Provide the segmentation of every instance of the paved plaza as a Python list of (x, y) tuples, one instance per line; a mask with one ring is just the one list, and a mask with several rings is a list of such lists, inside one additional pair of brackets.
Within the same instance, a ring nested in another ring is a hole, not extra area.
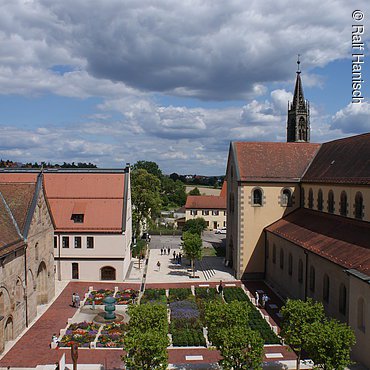
[[(140, 262), (140, 267), (137, 259), (133, 261), (128, 278), (125, 283), (82, 282), (57, 282), (59, 295), (49, 307), (44, 307), (44, 312), (30, 328), (0, 360), (0, 368), (10, 366), (28, 368), (40, 365), (53, 364), (61, 358), (62, 354), (66, 353), (66, 363), (71, 363), (70, 350), (61, 348), (51, 350), (50, 345), (52, 335), (65, 328), (68, 322), (88, 321), (96, 314), (85, 307), (79, 310), (71, 306), (71, 297), (73, 292), (78, 292), (82, 298), (92, 285), (94, 289), (123, 289), (130, 288), (139, 290), (144, 287), (151, 288), (160, 288), (202, 286), (216, 287), (221, 279), (226, 286), (243, 286), (242, 282), (236, 280), (231, 274), (231, 270), (224, 266), (224, 257), (204, 257), (203, 261), (196, 264), (196, 279), (190, 278), (189, 261), (183, 258), (179, 265), (174, 258), (173, 253), (178, 254), (181, 250), (181, 238), (176, 236), (153, 236), (150, 245), (148, 260)], [(172, 369), (209, 368), (218, 368), (217, 362), (220, 358), (220, 352), (202, 347), (194, 348), (173, 348), (169, 347), (168, 352)], [(123, 369), (121, 358), (123, 354), (122, 349), (87, 349), (80, 349), (78, 363), (83, 364), (93, 363), (101, 364), (107, 369)], [(269, 306), (262, 310), (262, 315), (269, 315), (271, 324), (279, 326), (280, 322), (279, 312), (282, 302), (264, 282), (252, 282), (244, 285), (252, 300), (257, 290), (266, 292), (271, 298)], [(295, 354), (285, 346), (266, 346), (264, 359), (271, 369), (280, 367), (275, 367), (277, 360), (294, 365)], [(224, 236), (208, 234), (203, 235), (206, 244), (215, 245), (222, 242)], [(167, 250), (165, 254), (161, 252), (161, 248)], [(156, 265), (159, 260), (160, 268)]]

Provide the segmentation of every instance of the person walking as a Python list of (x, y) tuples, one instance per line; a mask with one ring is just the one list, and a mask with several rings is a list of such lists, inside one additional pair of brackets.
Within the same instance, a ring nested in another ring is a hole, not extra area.
[(183, 254), (179, 253), (179, 264), (181, 264), (182, 255)]
[(218, 292), (221, 296), (222, 298), (223, 296), (223, 283), (221, 279), (218, 287)]
[(173, 259), (176, 260), (176, 253), (177, 252), (173, 251)]
[(170, 247), (168, 247), (168, 255), (170, 255)]
[(72, 296), (72, 307), (75, 307), (75, 303), (77, 302), (75, 302), (76, 294), (77, 293), (73, 293)]
[(160, 271), (161, 264), (159, 260), (157, 263), (158, 271)]
[(256, 299), (256, 307), (260, 306), (259, 305), (259, 294), (256, 290), (255, 301)]
[(163, 248), (161, 248), (161, 255), (163, 255)]

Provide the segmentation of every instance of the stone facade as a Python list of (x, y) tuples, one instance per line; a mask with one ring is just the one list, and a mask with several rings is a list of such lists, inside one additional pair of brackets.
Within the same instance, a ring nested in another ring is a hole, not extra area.
[(37, 315), (37, 305), (47, 303), (53, 298), (55, 290), (53, 260), (54, 260), (52, 244), (53, 240), (53, 225), (41, 186), (36, 193), (34, 201), (35, 207), (31, 207), (28, 211), (33, 213), (27, 235), (23, 235), (24, 241), (20, 247), (8, 254), (2, 256), (0, 260), (0, 313), (1, 317), (0, 326), (0, 352), (2, 352), (7, 341), (13, 340), (24, 330)]

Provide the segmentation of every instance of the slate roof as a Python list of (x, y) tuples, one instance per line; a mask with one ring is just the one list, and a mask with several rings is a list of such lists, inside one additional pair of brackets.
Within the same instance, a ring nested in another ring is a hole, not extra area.
[(354, 269), (366, 275), (370, 276), (370, 223), (317, 211), (305, 209), (300, 209), (270, 225), (265, 229), (272, 233), (323, 257), (347, 269)]
[(360, 184), (370, 184), (370, 133), (358, 135), (325, 143), (323, 143), (319, 151), (303, 178), (304, 182)]
[(238, 181), (263, 182), (292, 182), (299, 181), (320, 147), (320, 144), (306, 143), (258, 142), (232, 142), (237, 164), (237, 175)]
[(28, 183), (23, 183), (17, 182), (15, 183), (0, 183), (0, 256), (3, 256), (25, 245), (23, 237), (25, 230), (27, 217), (29, 213), (32, 202), (36, 189), (36, 185), (34, 182)]

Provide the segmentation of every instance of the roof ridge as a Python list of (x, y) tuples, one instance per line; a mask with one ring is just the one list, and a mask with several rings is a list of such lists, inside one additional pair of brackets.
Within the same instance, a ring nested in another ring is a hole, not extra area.
[(24, 238), (20, 231), (19, 227), (11, 210), (4, 197), (2, 193), (0, 191), (0, 197), (9, 215), (16, 230), (22, 241), (23, 240), (24, 242)]

